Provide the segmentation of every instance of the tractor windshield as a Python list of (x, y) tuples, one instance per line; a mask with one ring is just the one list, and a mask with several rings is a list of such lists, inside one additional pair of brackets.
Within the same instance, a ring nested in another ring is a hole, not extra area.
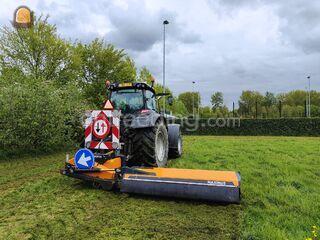
[(113, 91), (111, 93), (111, 97), (110, 99), (113, 104), (115, 109), (119, 109), (120, 110), (124, 113), (133, 113), (143, 108), (144, 107), (143, 94), (142, 90), (138, 89), (123, 89), (119, 90)]

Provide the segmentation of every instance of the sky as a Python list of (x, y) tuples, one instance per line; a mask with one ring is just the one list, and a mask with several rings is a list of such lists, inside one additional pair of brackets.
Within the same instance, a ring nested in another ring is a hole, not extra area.
[(187, 91), (199, 91), (201, 95), (202, 105), (210, 105), (210, 97), (213, 92), (220, 91), (224, 93), (225, 102), (228, 107), (232, 106), (232, 101), (237, 102), (242, 90), (256, 90), (264, 93), (268, 91), (279, 93), (297, 89), (305, 90), (307, 85), (307, 76), (311, 75), (311, 88), (320, 91), (320, 1), (292, 0), (141, 0), (96, 0), (92, 1), (84, 0), (32, 0), (26, 1), (0, 0), (0, 26), (9, 25), (13, 17), (14, 10), (21, 5), (26, 5), (38, 15), (49, 15), (49, 22), (56, 25), (60, 36), (65, 39), (73, 41), (77, 40), (87, 43), (98, 37), (103, 39), (119, 48), (123, 48), (134, 60), (138, 67), (146, 66), (154, 76), (157, 82), (162, 83), (163, 21), (168, 20), (166, 27), (166, 83), (175, 95)]

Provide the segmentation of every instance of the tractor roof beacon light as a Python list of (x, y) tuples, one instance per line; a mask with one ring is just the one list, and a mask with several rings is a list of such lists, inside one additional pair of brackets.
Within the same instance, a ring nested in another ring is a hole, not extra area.
[(106, 80), (105, 84), (107, 89), (108, 88), (109, 88), (111, 83), (110, 82), (109, 80)]
[(154, 88), (155, 79), (152, 75), (151, 78), (151, 87)]

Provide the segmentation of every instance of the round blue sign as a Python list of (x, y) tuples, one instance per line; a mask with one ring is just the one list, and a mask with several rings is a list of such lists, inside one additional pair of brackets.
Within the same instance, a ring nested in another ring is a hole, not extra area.
[(79, 169), (91, 169), (94, 165), (95, 163), (94, 156), (93, 152), (88, 149), (84, 149), (86, 148), (82, 149), (81, 149), (76, 152), (74, 159), (75, 166)]

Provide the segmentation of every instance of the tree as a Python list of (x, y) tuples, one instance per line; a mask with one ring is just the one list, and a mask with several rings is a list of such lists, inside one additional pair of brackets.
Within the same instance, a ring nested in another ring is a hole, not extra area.
[(212, 109), (215, 110), (220, 107), (222, 107), (223, 103), (223, 96), (222, 92), (216, 92), (211, 95), (211, 99)]
[(295, 90), (287, 93), (281, 94), (282, 101), (284, 105), (295, 106), (303, 106), (305, 105), (306, 95), (307, 97), (307, 92), (305, 91), (299, 90)]
[[(144, 66), (139, 70), (139, 75), (137, 80), (140, 82), (147, 82), (150, 86), (153, 80), (154, 82), (154, 88), (156, 93), (163, 93), (163, 87), (161, 84), (157, 83), (155, 79), (152, 75), (150, 71)], [(180, 115), (184, 116), (187, 115), (187, 111), (185, 106), (184, 105), (179, 99), (175, 98), (173, 98), (173, 102), (171, 106), (168, 104), (166, 104), (166, 111), (171, 111), (172, 113), (176, 115)], [(163, 97), (167, 102), (168, 97), (173, 95), (171, 91), (167, 86), (165, 89), (165, 93), (166, 93), (170, 94), (168, 96), (164, 96), (159, 99), (159, 110), (162, 111), (163, 109)]]
[(274, 94), (270, 92), (267, 91), (265, 94), (265, 96), (263, 98), (262, 104), (265, 108), (266, 110), (266, 114), (268, 118), (269, 115), (269, 111), (272, 106), (276, 105), (277, 101), (277, 100)]
[(57, 84), (62, 85), (72, 80), (77, 76), (78, 66), (77, 56), (74, 53), (72, 46), (57, 35), (56, 27), (47, 23), (47, 18), (40, 17), (36, 19), (33, 27), (26, 29), (17, 29), (5, 26), (0, 31), (0, 64), (2, 71), (6, 69), (15, 69), (26, 76), (37, 79), (41, 79), (44, 81), (51, 81)]
[[(40, 78), (36, 79), (18, 75), (6, 73), (0, 76), (0, 82), (5, 82), (9, 84), (0, 86), (0, 123), (2, 131), (0, 131), (0, 141), (3, 149), (7, 152), (11, 152), (19, 153), (25, 150), (35, 150), (43, 152), (49, 151), (59, 147), (65, 147), (79, 140), (79, 136), (83, 134), (80, 121), (84, 111), (87, 107), (81, 96), (79, 89), (74, 83), (68, 83), (62, 87), (58, 87), (54, 84), (50, 82), (49, 83)], [(7, 80), (3, 78), (11, 78)]]
[(201, 107), (200, 110), (200, 117), (203, 118), (209, 118), (213, 117), (213, 113), (211, 108), (208, 106), (204, 106), (206, 107)]
[[(163, 86), (155, 81), (155, 79), (152, 75), (150, 71), (149, 71), (145, 66), (140, 69), (138, 79), (139, 82), (145, 82), (150, 85), (151, 85), (152, 81), (154, 81), (154, 88), (156, 93), (163, 93)], [(165, 89), (165, 93), (169, 93), (169, 95), (173, 95), (172, 94), (171, 90), (167, 87)]]
[(241, 114), (242, 115), (249, 117), (253, 117), (254, 115), (255, 108), (256, 103), (261, 104), (263, 100), (263, 96), (258, 92), (256, 91), (252, 91), (248, 90), (246, 91), (242, 91), (239, 102), (239, 111)]
[(193, 113), (193, 108), (194, 106), (194, 111), (196, 112), (198, 108), (201, 103), (200, 93), (198, 92), (184, 92), (186, 93), (181, 93), (178, 97), (179, 100), (183, 102), (183, 103), (187, 109), (189, 113)]
[(3, 27), (0, 31), (0, 120), (1, 128), (5, 131), (0, 131), (0, 142), (5, 150), (14, 152), (26, 150), (39, 150), (43, 152), (52, 150), (58, 147), (64, 147), (74, 143), (75, 138), (79, 137), (79, 129), (83, 135), (80, 119), (87, 106), (76, 80), (79, 73), (79, 61), (72, 45), (62, 39), (57, 35), (55, 26), (48, 24), (46, 20), (40, 17), (35, 22), (34, 26), (29, 29), (15, 29), (11, 27)]
[(214, 113), (214, 116), (218, 118), (223, 118), (228, 117), (229, 111), (229, 110), (226, 106), (222, 106), (222, 107), (217, 108)]
[(101, 40), (96, 39), (89, 44), (78, 43), (76, 47), (76, 53), (80, 55), (81, 63), (80, 82), (83, 87), (85, 95), (89, 102), (95, 106), (100, 108), (106, 97), (106, 91), (105, 84), (106, 80), (113, 82), (132, 82), (136, 80), (136, 69), (133, 60), (122, 51), (117, 49), (112, 45), (107, 45)]
[(185, 106), (182, 101), (177, 98), (174, 98), (173, 105), (168, 107), (172, 111), (173, 115), (178, 116), (187, 116), (188, 112), (186, 107)]
[(151, 82), (155, 80), (150, 71), (144, 66), (140, 69), (138, 79), (139, 82), (145, 82), (149, 84), (151, 84)]

